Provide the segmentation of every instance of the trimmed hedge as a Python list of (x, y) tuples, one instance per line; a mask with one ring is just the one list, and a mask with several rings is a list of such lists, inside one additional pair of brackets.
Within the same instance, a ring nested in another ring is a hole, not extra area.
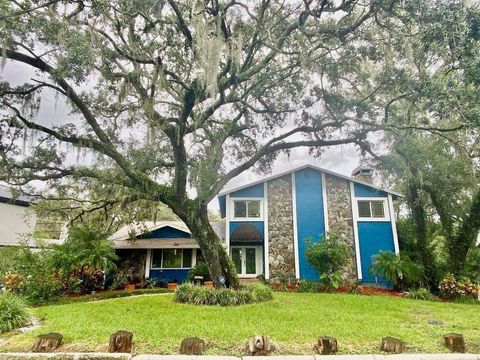
[(190, 283), (186, 283), (177, 287), (174, 296), (174, 301), (181, 303), (185, 303), (199, 305), (209, 305), (228, 306), (241, 305), (266, 301), (271, 300), (273, 296), (272, 290), (267, 286), (263, 284), (255, 284), (242, 286), (239, 290), (236, 290), (224, 288), (219, 289), (209, 288)]
[(29, 318), (29, 314), (26, 306), (23, 300), (19, 297), (10, 293), (0, 293), (0, 333), (7, 332), (24, 325), (28, 322)]

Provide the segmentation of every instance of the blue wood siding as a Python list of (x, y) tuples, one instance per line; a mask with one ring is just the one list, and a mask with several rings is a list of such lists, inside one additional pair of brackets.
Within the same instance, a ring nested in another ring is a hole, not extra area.
[(300, 278), (307, 280), (318, 280), (319, 276), (314, 269), (310, 267), (305, 257), (305, 251), (307, 247), (305, 239), (311, 237), (314, 241), (318, 241), (325, 231), (324, 224), (324, 215), (321, 172), (311, 169), (304, 169), (299, 171), (295, 172), (295, 185), (297, 221), (297, 227), (299, 262)]
[(226, 195), (223, 195), (218, 197), (219, 204), (221, 217), (224, 218), (226, 217)]
[(189, 233), (167, 226), (162, 228), (161, 228), (142, 235), (137, 238), (141, 239), (162, 238), (191, 238), (191, 235)]
[(265, 184), (262, 183), (255, 185), (230, 193), (230, 197), (263, 197), (264, 195), (264, 185)]
[(188, 272), (191, 269), (151, 269), (150, 272), (150, 278), (155, 279), (158, 281), (162, 281), (167, 282), (175, 280), (180, 283), (180, 282), (184, 282), (187, 278)]
[(234, 230), (239, 226), (243, 224), (249, 224), (257, 228), (262, 235), (262, 239), (264, 240), (265, 239), (265, 235), (264, 222), (262, 221), (234, 221), (230, 222), (230, 236), (231, 236)]
[[(371, 283), (375, 282), (375, 276), (370, 274), (370, 267), (372, 263), (372, 258), (380, 251), (395, 251), (391, 222), (358, 221), (358, 232), (360, 249), (362, 273), (363, 277), (362, 282)], [(377, 279), (378, 283), (388, 286), (389, 284), (383, 279)]]
[(388, 195), (386, 192), (378, 190), (368, 186), (362, 184), (354, 183), (354, 188), (355, 196), (358, 197), (387, 197)]

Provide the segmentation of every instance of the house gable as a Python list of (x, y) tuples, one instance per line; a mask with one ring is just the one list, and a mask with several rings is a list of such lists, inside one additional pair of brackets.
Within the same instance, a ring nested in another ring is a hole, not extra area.
[[(311, 165), (307, 165), (227, 191), (221, 192), (218, 197), (222, 216), (225, 220), (226, 230), (226, 246), (231, 249), (240, 246), (233, 235), (239, 226), (246, 225), (257, 228), (263, 235), (263, 270), (266, 278), (274, 282), (293, 276), (297, 278), (309, 280), (318, 280), (319, 276), (306, 260), (305, 251), (308, 246), (307, 239), (313, 242), (320, 242), (325, 233), (333, 231), (340, 233), (350, 249), (348, 263), (343, 274), (343, 279), (347, 281), (359, 279), (368, 282), (379, 282), (378, 278), (373, 278), (368, 274), (373, 256), (381, 250), (389, 250), (398, 252), (398, 241), (396, 237), (395, 220), (392, 201), (401, 195), (374, 185)], [(255, 209), (260, 208), (261, 215), (256, 219), (251, 216), (239, 219), (236, 213), (236, 201), (245, 202), (240, 208), (244, 215), (251, 203), (255, 203)], [(242, 242), (254, 244), (258, 239), (257, 232), (251, 242), (242, 238)]]
[(174, 228), (170, 226), (165, 226), (158, 229), (142, 234), (137, 237), (139, 239), (145, 239), (166, 238), (190, 238), (192, 237), (190, 233)]

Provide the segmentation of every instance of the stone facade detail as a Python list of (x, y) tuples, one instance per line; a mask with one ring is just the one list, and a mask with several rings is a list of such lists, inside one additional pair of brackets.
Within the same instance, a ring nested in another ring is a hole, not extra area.
[(327, 202), (329, 231), (332, 232), (334, 231), (340, 234), (347, 243), (351, 251), (349, 258), (349, 262), (342, 277), (346, 281), (352, 281), (357, 279), (355, 248), (353, 222), (350, 188), (349, 181), (336, 177), (325, 175), (326, 183)]
[(267, 182), (268, 210), (268, 229), (269, 245), (268, 252), (270, 275), (271, 282), (278, 283), (281, 279), (290, 278), (295, 278), (295, 267), (293, 221), (292, 187), (290, 174)]

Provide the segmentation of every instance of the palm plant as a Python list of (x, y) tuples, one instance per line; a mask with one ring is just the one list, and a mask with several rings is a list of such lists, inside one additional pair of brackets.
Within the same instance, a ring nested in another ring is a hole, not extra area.
[(381, 251), (375, 256), (374, 256), (370, 271), (374, 275), (382, 277), (390, 281), (395, 288), (405, 290), (406, 286), (411, 285), (417, 285), (421, 283), (423, 279), (423, 271), (421, 266), (415, 263), (409, 258), (406, 256), (401, 256), (389, 251)]

